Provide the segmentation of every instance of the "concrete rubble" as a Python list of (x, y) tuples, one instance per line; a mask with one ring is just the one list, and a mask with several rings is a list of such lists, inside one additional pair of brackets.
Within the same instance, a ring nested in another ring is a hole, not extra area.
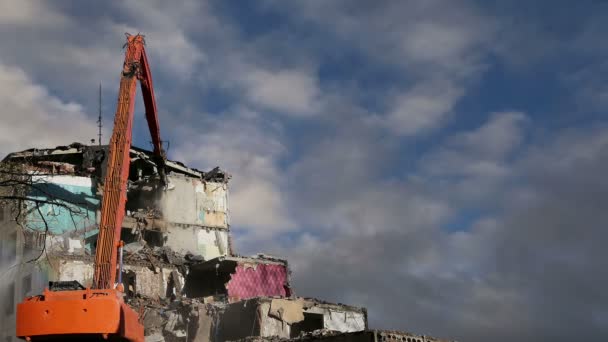
[[(145, 329), (146, 341), (184, 341), (209, 342), (232, 341), (276, 341), (297, 340), (416, 342), (441, 340), (404, 333), (369, 330), (366, 309), (296, 296), (290, 280), (290, 270), (287, 260), (267, 255), (240, 256), (232, 248), (228, 203), (230, 175), (217, 167), (208, 172), (197, 170), (175, 161), (166, 161), (167, 185), (163, 185), (155, 162), (150, 152), (134, 147), (130, 150), (131, 166), (127, 192), (128, 198), (121, 237), (125, 243), (122, 276), (126, 301), (140, 313)], [(40, 293), (50, 282), (73, 281), (89, 287), (93, 277), (93, 259), (98, 229), (100, 199), (103, 195), (103, 180), (107, 147), (75, 144), (48, 149), (31, 149), (10, 154), (2, 162), (20, 166), (34, 186), (29, 188), (28, 196), (42, 200), (42, 204), (35, 208), (29, 203), (13, 203), (0, 208), (0, 239), (13, 245), (0, 247), (14, 252), (20, 266), (7, 269), (6, 291), (0, 298), (0, 304), (9, 308), (25, 296)], [(10, 341), (14, 332), (14, 310), (7, 310), (0, 326), (0, 336)]]
[(450, 341), (423, 335), (418, 335), (407, 332), (384, 330), (366, 330), (354, 332), (343, 332), (323, 329), (305, 333), (295, 338), (286, 339), (274, 336), (270, 337), (252, 336), (233, 341), (234, 342), (283, 342), (287, 341), (326, 342), (416, 342), (450, 342)]

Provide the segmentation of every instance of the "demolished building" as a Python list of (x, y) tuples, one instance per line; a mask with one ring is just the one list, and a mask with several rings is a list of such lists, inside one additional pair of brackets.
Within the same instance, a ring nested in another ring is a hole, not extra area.
[(325, 330), (315, 330), (315, 331), (304, 333), (294, 338), (287, 339), (275, 337), (271, 337), (253, 336), (238, 340), (238, 342), (283, 342), (287, 341), (298, 342), (449, 342), (449, 341), (428, 336), (399, 331), (367, 330), (352, 332), (344, 332)]
[[(277, 339), (336, 338), (342, 340), (364, 340), (382, 333), (369, 330), (366, 309), (299, 297), (292, 288), (287, 260), (262, 254), (248, 257), (239, 255), (234, 251), (230, 233), (229, 186), (230, 175), (219, 168), (206, 172), (191, 168), (179, 162), (167, 160), (165, 166), (167, 182), (162, 181), (152, 152), (133, 147), (130, 151), (131, 163), (127, 193), (128, 197), (121, 235), (125, 244), (122, 271), (120, 278), (125, 290), (126, 301), (140, 313), (145, 329), (146, 341), (205, 341), (214, 342), (253, 339)], [(2, 270), (0, 304), (3, 310), (0, 314), (0, 337), (5, 341), (15, 341), (15, 304), (25, 297), (50, 291), (88, 287), (92, 282), (94, 256), (97, 238), (107, 147), (75, 144), (48, 149), (31, 149), (9, 154), (2, 163), (10, 166), (12, 171), (5, 174), (18, 180), (0, 207), (0, 233)], [(406, 337), (398, 341), (436, 341), (425, 337), (416, 340)]]

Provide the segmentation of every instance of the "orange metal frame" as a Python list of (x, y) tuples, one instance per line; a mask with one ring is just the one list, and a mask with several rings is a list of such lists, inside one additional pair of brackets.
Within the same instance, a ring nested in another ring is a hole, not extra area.
[(17, 336), (30, 340), (39, 337), (57, 337), (73, 335), (87, 334), (136, 342), (143, 342), (144, 338), (143, 326), (139, 323), (137, 313), (122, 301), (124, 294), (114, 288), (117, 271), (117, 251), (119, 244), (126, 203), (126, 189), (129, 171), (133, 118), (137, 80), (140, 80), (148, 124), (154, 146), (154, 153), (162, 163), (165, 157), (160, 136), (160, 131), (151, 74), (144, 46), (145, 42), (142, 35), (127, 35), (125, 58), (120, 85), (118, 102), (112, 136), (110, 140), (106, 175), (104, 183), (99, 230), (95, 258), (93, 289), (52, 292), (46, 289), (43, 295), (27, 298), (17, 306)]

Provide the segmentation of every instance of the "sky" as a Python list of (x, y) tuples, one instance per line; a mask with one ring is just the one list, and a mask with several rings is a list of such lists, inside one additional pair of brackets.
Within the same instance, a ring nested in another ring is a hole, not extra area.
[[(109, 139), (123, 57), (124, 32), (145, 34), (159, 110), (162, 138), (168, 142), (168, 157), (205, 170), (219, 165), (231, 174), (230, 212), (237, 253), (246, 254), (261, 252), (287, 257), (293, 270), (292, 279), (296, 294), (367, 307), (371, 328), (404, 330), (464, 341), (605, 341), (608, 336), (608, 253), (604, 245), (608, 238), (608, 120), (604, 112), (608, 104), (608, 1), (390, 1), (322, 0), (196, 1), (127, 0), (106, 2), (5, 0), (0, 2), (0, 154), (32, 147), (52, 147), (97, 138), (98, 86), (102, 83), (103, 143)], [(141, 100), (137, 99), (133, 140), (136, 146), (151, 148)]]

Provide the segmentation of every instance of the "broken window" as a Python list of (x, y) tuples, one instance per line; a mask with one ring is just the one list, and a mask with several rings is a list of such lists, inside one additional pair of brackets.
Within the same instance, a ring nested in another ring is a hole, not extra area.
[(31, 274), (26, 276), (22, 279), (22, 293), (21, 298), (24, 298), (31, 292), (32, 288), (32, 276)]
[(231, 275), (236, 271), (237, 263), (232, 261), (218, 262), (211, 261), (203, 263), (193, 265), (187, 275), (183, 291), (186, 297), (191, 298), (197, 298), (211, 296), (226, 296), (228, 293), (225, 285), (231, 281)]
[(23, 247), (24, 245), (24, 254), (34, 251), (39, 252), (43, 250), (46, 235), (43, 232), (27, 230), (23, 231), (24, 242)]
[(312, 313), (304, 312), (304, 320), (295, 323), (291, 325), (291, 332), (290, 334), (292, 338), (297, 337), (302, 333), (306, 332), (310, 332), (324, 328), (324, 318), (323, 314)]
[(5, 307), (5, 311), (6, 315), (10, 315), (14, 313), (15, 302), (14, 300), (15, 294), (14, 296), (15, 288), (15, 284), (14, 282), (9, 285), (9, 286), (6, 293)]
[(147, 245), (153, 248), (154, 247), (161, 247), (164, 245), (166, 237), (160, 232), (156, 231), (144, 230), (142, 233), (143, 237), (146, 242)]

